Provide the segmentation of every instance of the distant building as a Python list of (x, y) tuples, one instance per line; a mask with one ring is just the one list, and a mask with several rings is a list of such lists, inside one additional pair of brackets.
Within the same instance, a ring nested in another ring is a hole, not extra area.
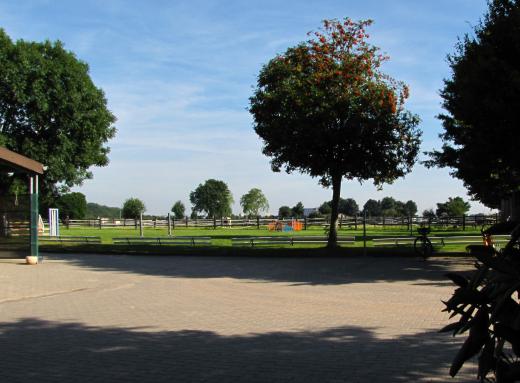
[(313, 213), (317, 213), (319, 212), (319, 208), (304, 208), (303, 213), (304, 217), (308, 217), (309, 215)]

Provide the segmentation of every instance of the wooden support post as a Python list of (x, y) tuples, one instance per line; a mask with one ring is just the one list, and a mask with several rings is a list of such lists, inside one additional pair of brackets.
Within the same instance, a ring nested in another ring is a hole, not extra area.
[(261, 217), (257, 216), (257, 229), (260, 229), (260, 218)]
[(139, 221), (140, 233), (140, 237), (143, 237), (144, 236), (143, 223), (143, 215), (141, 212)]
[(342, 229), (342, 225), (343, 215), (341, 214), (339, 221), (339, 227), (340, 231)]
[(307, 230), (307, 217), (304, 217), (304, 230)]
[(99, 217), (98, 222), (99, 229), (102, 229), (102, 219), (103, 218)]
[(358, 226), (357, 221), (357, 214), (355, 214), (354, 217), (354, 227), (356, 231), (357, 229), (357, 224)]
[(462, 228), (464, 232), (466, 229), (466, 216), (467, 215), (463, 214), (462, 219)]
[(171, 236), (172, 234), (171, 214), (169, 212), (167, 216), (168, 232), (168, 236)]
[(188, 216), (186, 216), (185, 219), (185, 225), (187, 229), (188, 226)]
[(216, 221), (216, 217), (213, 217), (213, 227), (215, 230), (217, 226)]

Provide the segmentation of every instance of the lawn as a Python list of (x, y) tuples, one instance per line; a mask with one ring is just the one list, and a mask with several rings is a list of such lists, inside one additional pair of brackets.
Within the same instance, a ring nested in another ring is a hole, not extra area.
[[(112, 238), (123, 237), (139, 237), (139, 229), (134, 227), (114, 228), (102, 228), (88, 227), (70, 228), (60, 227), (60, 236), (96, 236), (101, 238), (102, 245), (73, 245), (41, 244), (42, 251), (54, 251), (59, 250), (72, 251), (112, 252), (171, 253), (174, 248), (176, 253), (234, 253), (252, 253), (256, 254), (265, 253), (274, 254), (273, 250), (284, 250), (281, 252), (291, 254), (305, 250), (312, 250), (312, 252), (323, 252), (324, 244), (311, 244), (279, 245), (253, 249), (241, 247), (232, 247), (231, 239), (237, 237), (284, 236), (326, 236), (325, 230), (320, 227), (311, 227), (306, 230), (295, 232), (279, 232), (269, 231), (264, 228), (194, 228), (178, 227), (173, 230), (173, 236), (203, 236), (212, 238), (212, 247), (197, 247), (195, 251), (193, 247), (136, 245), (129, 246), (112, 244)], [(377, 227), (367, 227), (367, 251), (372, 254), (413, 254), (413, 250), (409, 247), (393, 248), (374, 248), (371, 239), (375, 238), (416, 236), (415, 227), (412, 233), (405, 227), (390, 226), (385, 228)], [(357, 230), (353, 228), (342, 228), (339, 232), (339, 236), (356, 236), (356, 243), (347, 245), (340, 252), (359, 253), (363, 252), (363, 231), (360, 224)], [(436, 228), (431, 231), (433, 236), (480, 235), (480, 228), (468, 228), (464, 231), (454, 228)], [(160, 228), (144, 227), (144, 237), (167, 237), (167, 228)], [(449, 245), (435, 250), (442, 253), (449, 252), (465, 252), (465, 245)]]

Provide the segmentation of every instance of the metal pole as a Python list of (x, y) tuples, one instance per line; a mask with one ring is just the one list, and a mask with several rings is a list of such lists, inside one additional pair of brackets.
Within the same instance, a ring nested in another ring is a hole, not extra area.
[(366, 209), (363, 213), (363, 255), (366, 256)]
[(38, 177), (36, 174), (34, 177), (30, 176), (30, 241), (30, 255), (33, 256), (38, 257), (38, 261), (40, 261), (38, 244), (38, 182)]
[(167, 217), (168, 225), (168, 236), (171, 236), (172, 234), (171, 216), (171, 215), (169, 212)]

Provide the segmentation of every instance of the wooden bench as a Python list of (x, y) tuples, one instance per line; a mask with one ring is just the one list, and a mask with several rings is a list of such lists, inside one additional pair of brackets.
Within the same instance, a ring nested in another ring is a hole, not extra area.
[[(248, 246), (252, 247), (270, 245), (289, 245), (294, 246), (294, 244), (305, 244), (327, 243), (327, 237), (321, 236), (267, 236), (263, 237), (240, 237), (232, 238), (232, 246)], [(337, 242), (339, 244), (351, 244), (355, 243), (355, 237), (349, 237), (339, 236)]]
[(117, 245), (184, 245), (189, 245), (193, 246), (198, 245), (211, 245), (212, 241), (211, 237), (189, 237), (183, 236), (181, 237), (122, 237), (112, 238), (113, 243)]
[[(478, 235), (474, 235), (472, 236), (446, 236), (442, 237), (434, 236), (428, 236), (428, 239), (431, 241), (432, 245), (437, 245), (444, 246), (448, 245), (471, 244), (483, 244), (482, 236)], [(374, 238), (372, 241), (374, 246), (413, 246), (414, 242), (417, 237), (396, 237), (394, 238)], [(492, 237), (494, 243), (505, 243), (510, 239), (510, 235), (497, 235)]]
[(71, 243), (82, 244), (101, 244), (101, 238), (97, 236), (39, 236), (38, 241), (42, 243), (54, 243), (67, 244)]

